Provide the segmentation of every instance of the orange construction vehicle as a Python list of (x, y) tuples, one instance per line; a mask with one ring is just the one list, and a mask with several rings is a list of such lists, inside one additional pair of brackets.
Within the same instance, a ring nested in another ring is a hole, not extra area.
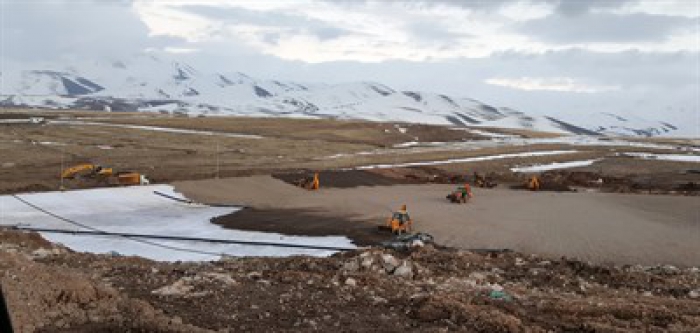
[(105, 178), (109, 177), (113, 175), (113, 168), (104, 168), (98, 165), (89, 163), (79, 164), (62, 171), (61, 178), (65, 179), (84, 178), (90, 178), (101, 177)]
[(473, 197), (473, 196), (470, 185), (466, 182), (463, 187), (460, 187), (456, 190), (446, 196), (446, 197), (450, 202), (455, 203), (465, 203), (470, 199)]
[(112, 168), (107, 168), (94, 164), (86, 163), (74, 166), (64, 170), (61, 174), (61, 179), (71, 179), (88, 180), (96, 184), (119, 185), (123, 186), (134, 185), (145, 185), (151, 183), (144, 175), (137, 172), (117, 172), (116, 174)]
[(399, 211), (393, 212), (391, 217), (387, 219), (386, 227), (390, 229), (392, 233), (396, 234), (400, 234), (410, 232), (412, 229), (412, 221), (407, 211), (406, 205), (403, 205)]
[(319, 172), (315, 172), (313, 177), (305, 178), (303, 178), (296, 182), (297, 185), (308, 190), (318, 190), (320, 187)]
[(541, 185), (541, 183), (539, 177), (535, 175), (534, 175), (530, 177), (527, 184), (527, 188), (532, 191), (537, 191), (540, 189)]

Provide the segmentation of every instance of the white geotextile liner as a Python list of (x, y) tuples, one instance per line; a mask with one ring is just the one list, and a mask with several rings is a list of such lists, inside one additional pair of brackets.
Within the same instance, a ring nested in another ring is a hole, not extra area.
[[(279, 234), (226, 229), (209, 222), (214, 217), (236, 212), (240, 208), (230, 207), (212, 207), (204, 205), (183, 203), (154, 194), (154, 190), (181, 198), (180, 194), (174, 192), (170, 185), (152, 185), (128, 187), (24, 194), (18, 195), (29, 202), (55, 214), (106, 232), (208, 238), (312, 245), (334, 247), (355, 247), (347, 237), (322, 237), (288, 236)], [(134, 255), (162, 261), (187, 261), (216, 260), (223, 254), (235, 256), (280, 256), (301, 255), (328, 256), (334, 251), (264, 246), (207, 243), (203, 242), (147, 239), (148, 242), (183, 249), (174, 250), (121, 237), (41, 233), (49, 241), (61, 243), (76, 251), (99, 253), (117, 252), (122, 255)], [(0, 196), (0, 225), (20, 225), (26, 227), (89, 231), (33, 209), (10, 195)], [(205, 254), (196, 251), (212, 253)]]

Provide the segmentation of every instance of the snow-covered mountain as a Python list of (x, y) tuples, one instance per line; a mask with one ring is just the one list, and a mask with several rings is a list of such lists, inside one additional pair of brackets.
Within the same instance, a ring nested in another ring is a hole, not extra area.
[(559, 133), (628, 135), (648, 136), (673, 134), (679, 131), (678, 125), (635, 118), (629, 119), (608, 113), (601, 113), (578, 120), (571, 121), (552, 116), (534, 116), (508, 108), (491, 106), (473, 99), (418, 91), (399, 91), (380, 83), (364, 82), (340, 84), (305, 84), (256, 79), (239, 72), (225, 73), (206, 73), (180, 62), (165, 61), (149, 55), (140, 55), (125, 61), (99, 61), (62, 66), (46, 65), (30, 68), (4, 63), (0, 75), (0, 106), (21, 106), (51, 108), (71, 108), (118, 111), (148, 111), (214, 115), (237, 115), (359, 119), (378, 121), (398, 121), (457, 126), (477, 126), (527, 129)]

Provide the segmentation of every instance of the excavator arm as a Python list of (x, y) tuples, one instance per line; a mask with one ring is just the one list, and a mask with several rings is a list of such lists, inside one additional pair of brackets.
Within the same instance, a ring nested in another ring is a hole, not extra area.
[(86, 174), (90, 176), (98, 176), (107, 177), (112, 176), (113, 172), (112, 168), (103, 168), (99, 165), (89, 164), (82, 164), (74, 166), (64, 170), (61, 175), (62, 178), (70, 179), (75, 177), (80, 174)]

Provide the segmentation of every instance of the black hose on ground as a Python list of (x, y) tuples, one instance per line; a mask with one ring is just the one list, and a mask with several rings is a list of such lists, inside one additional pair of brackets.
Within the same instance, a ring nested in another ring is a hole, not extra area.
[(84, 231), (44, 228), (22, 227), (15, 227), (16, 230), (52, 233), (93, 236), (106, 236), (131, 238), (152, 239), (178, 241), (188, 241), (227, 244), (259, 246), (268, 246), (277, 247), (296, 248), (318, 250), (341, 251), (348, 251), (357, 250), (357, 248), (341, 247), (287, 243), (267, 242), (234, 240), (226, 239), (203, 238), (197, 237), (176, 236), (143, 234), (121, 233), (101, 231)]

